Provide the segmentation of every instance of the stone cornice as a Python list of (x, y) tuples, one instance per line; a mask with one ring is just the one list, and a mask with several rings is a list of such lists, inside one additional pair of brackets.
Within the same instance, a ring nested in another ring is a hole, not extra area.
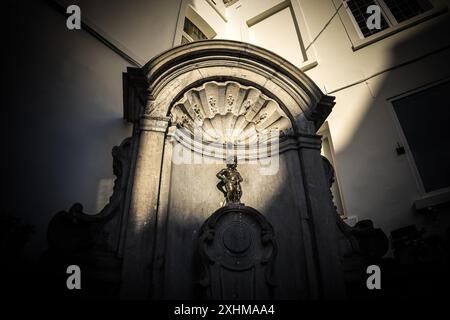
[[(319, 88), (306, 74), (289, 62), (276, 54), (265, 49), (246, 43), (227, 40), (204, 40), (176, 47), (162, 53), (147, 63), (142, 70), (147, 78), (151, 90), (155, 96), (159, 95), (160, 91), (170, 83), (178, 82), (179, 86), (184, 84), (182, 76), (190, 72), (200, 73), (196, 80), (219, 73), (221, 68), (224, 76), (231, 76), (242, 77), (248, 80), (259, 78), (266, 79), (265, 88), (275, 94), (285, 92), (284, 104), (289, 107), (294, 103), (300, 111), (291, 113), (294, 118), (298, 119), (300, 114), (309, 121), (315, 122), (317, 130), (330, 112), (333, 105), (334, 97), (326, 96)], [(212, 72), (211, 68), (216, 68), (219, 72)]]
[(298, 144), (299, 149), (315, 149), (320, 150), (322, 145), (321, 136), (316, 134), (312, 135), (308, 134), (298, 134), (297, 138)]
[[(151, 101), (142, 90), (127, 90), (130, 97), (139, 96), (140, 100), (132, 104), (129, 97), (124, 109), (128, 119), (133, 118), (136, 122), (142, 115), (158, 117), (168, 116), (173, 106), (185, 92), (207, 81), (233, 81), (257, 88), (267, 95), (276, 100), (291, 122), (294, 133), (311, 133), (318, 130), (330, 112), (334, 104), (334, 97), (325, 95), (313, 81), (299, 69), (283, 58), (265, 49), (246, 43), (227, 40), (206, 40), (191, 43), (173, 48), (160, 54), (147, 63), (140, 71), (148, 86), (145, 92), (150, 93)], [(305, 131), (307, 121), (314, 124), (313, 129)], [(138, 91), (140, 95), (133, 95)]]
[(170, 121), (170, 117), (161, 117), (145, 116), (145, 115), (141, 117), (140, 125), (140, 129), (143, 131), (150, 131), (161, 132), (165, 133), (168, 127), (169, 121)]

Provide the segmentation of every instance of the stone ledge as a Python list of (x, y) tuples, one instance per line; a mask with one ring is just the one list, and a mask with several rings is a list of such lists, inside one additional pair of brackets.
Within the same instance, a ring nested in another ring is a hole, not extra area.
[(166, 132), (170, 119), (170, 117), (159, 117), (143, 116), (141, 119), (140, 128), (141, 130), (146, 131)]
[(450, 188), (446, 188), (446, 189), (441, 190), (425, 194), (425, 195), (420, 198), (415, 200), (414, 203), (414, 209), (419, 210), (427, 208), (432, 207), (449, 202), (450, 202)]

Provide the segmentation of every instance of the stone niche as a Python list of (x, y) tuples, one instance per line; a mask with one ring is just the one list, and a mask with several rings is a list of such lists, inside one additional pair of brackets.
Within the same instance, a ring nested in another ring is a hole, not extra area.
[[(78, 203), (68, 211), (57, 214), (49, 227), (50, 252), (63, 259), (77, 257), (91, 276), (94, 295), (107, 291), (124, 298), (179, 299), (294, 299), (339, 298), (344, 296), (344, 279), (340, 257), (336, 214), (320, 153), (321, 139), (316, 132), (331, 111), (334, 98), (326, 95), (299, 69), (275, 54), (258, 47), (234, 41), (209, 40), (196, 42), (173, 48), (154, 58), (141, 69), (129, 69), (124, 75), (124, 118), (134, 124), (133, 135), (114, 151), (114, 171), (118, 178), (110, 204), (97, 215), (86, 215)], [(237, 168), (243, 179), (241, 202), (230, 208), (217, 186), (217, 175), (231, 155), (237, 160)], [(231, 265), (246, 262), (245, 269)], [(243, 282), (238, 279), (249, 279), (250, 274), (253, 282)], [(115, 289), (95, 291), (98, 287)], [(236, 289), (232, 284), (246, 284)]]

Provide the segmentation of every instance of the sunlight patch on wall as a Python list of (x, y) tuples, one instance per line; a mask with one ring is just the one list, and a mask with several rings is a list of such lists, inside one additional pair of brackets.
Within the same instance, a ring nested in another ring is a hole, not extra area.
[(289, 6), (281, 10), (261, 19), (260, 21), (248, 22), (249, 28), (249, 42), (275, 52), (297, 66), (300, 66), (305, 60), (304, 54), (302, 47), (300, 35), (293, 16), (291, 7)]
[(374, 79), (372, 79), (349, 88), (332, 94), (337, 97), (336, 98), (337, 103), (329, 117), (330, 129), (333, 139), (336, 154), (347, 148), (355, 138), (355, 136), (360, 128), (370, 108), (374, 107), (377, 102), (377, 93), (384, 82), (385, 76), (381, 76)]

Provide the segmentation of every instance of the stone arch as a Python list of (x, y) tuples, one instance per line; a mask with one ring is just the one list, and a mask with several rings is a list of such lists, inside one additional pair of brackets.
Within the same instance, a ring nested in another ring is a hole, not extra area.
[(188, 86), (185, 87), (183, 91), (180, 91), (178, 95), (174, 99), (171, 103), (168, 112), (167, 116), (169, 116), (172, 108), (177, 101), (180, 100), (185, 93), (190, 90), (203, 85), (208, 82), (226, 82), (231, 81), (238, 82), (240, 85), (255, 88), (261, 91), (265, 95), (277, 102), (280, 107), (289, 119), (291, 122), (292, 128), (294, 132), (298, 132), (295, 120), (292, 116), (288, 109), (280, 99), (270, 91), (256, 83), (247, 79), (230, 76), (217, 76), (213, 77), (208, 77), (192, 83)]
[(226, 40), (206, 40), (179, 46), (164, 52), (147, 63), (143, 68), (148, 85), (148, 100), (143, 113), (144, 119), (150, 117), (162, 118), (167, 116), (177, 96), (194, 84), (203, 82), (207, 80), (233, 79), (251, 84), (277, 97), (289, 115), (295, 122), (294, 128), (300, 128), (298, 132), (309, 133), (315, 133), (332, 109), (334, 98), (324, 94), (309, 77), (289, 62), (277, 55), (267, 50), (250, 44)]
[[(312, 80), (292, 64), (272, 52), (246, 43), (222, 40), (206, 40), (179, 46), (162, 53), (150, 61), (138, 73), (144, 74), (139, 87), (147, 94), (144, 98), (128, 100), (135, 94), (125, 87), (125, 117), (135, 122), (134, 136), (136, 140), (132, 175), (130, 179), (131, 192), (126, 200), (126, 213), (127, 223), (123, 232), (121, 251), (123, 257), (121, 294), (125, 297), (146, 297), (150, 291), (153, 298), (191, 297), (191, 282), (185, 275), (183, 286), (175, 287), (169, 283), (177, 282), (173, 268), (165, 273), (169, 265), (190, 265), (191, 256), (180, 259), (181, 254), (192, 251), (192, 241), (184, 241), (194, 233), (199, 220), (209, 213), (212, 205), (210, 194), (205, 194), (201, 200), (187, 204), (193, 210), (202, 209), (202, 216), (182, 216), (186, 204), (179, 198), (181, 206), (174, 205), (181, 217), (172, 232), (167, 231), (168, 219), (171, 214), (169, 197), (173, 183), (172, 174), (173, 145), (171, 140), (176, 120), (170, 115), (185, 94), (206, 84), (234, 82), (243, 87), (251, 87), (261, 91), (267, 101), (276, 101), (280, 117), (289, 119), (292, 132), (286, 149), (293, 151), (285, 154), (289, 162), (282, 177), (278, 176), (277, 186), (284, 186), (290, 192), (288, 197), (279, 202), (273, 201), (272, 222), (284, 238), (281, 242), (279, 258), (283, 265), (290, 265), (288, 272), (279, 271), (286, 289), (279, 297), (299, 298), (304, 297), (312, 298), (321, 296), (330, 298), (343, 296), (343, 285), (336, 239), (335, 212), (329, 192), (320, 154), (321, 138), (315, 134), (330, 112), (334, 104), (334, 97), (325, 95)], [(175, 240), (184, 248), (181, 253), (175, 247), (172, 257), (177, 263), (167, 261), (166, 244), (175, 242), (166, 239), (169, 234), (176, 236), (182, 234)], [(183, 192), (198, 195), (193, 187), (204, 187), (203, 183), (197, 181), (197, 186), (192, 185), (193, 180), (184, 180), (186, 188), (176, 194), (185, 196)], [(291, 257), (288, 248), (295, 244), (297, 257), (295, 261), (300, 268), (289, 262)], [(254, 183), (267, 193), (287, 194), (265, 187), (266, 183)], [(215, 172), (207, 171), (200, 173), (207, 178), (210, 186), (215, 178)], [(166, 279), (171, 287), (170, 294), (164, 296)], [(289, 279), (291, 275), (297, 279), (298, 287)], [(287, 218), (286, 209), (290, 210), (288, 223), (284, 224)], [(297, 238), (291, 241), (288, 234), (295, 234)], [(283, 232), (285, 227), (292, 228), (289, 232)], [(278, 207), (278, 203), (284, 203), (286, 207)], [(189, 176), (181, 172), (180, 177)]]
[[(274, 127), (291, 130), (284, 155), (279, 148), (278, 154), (285, 159), (283, 170), (263, 179), (250, 165), (240, 167), (247, 171), (250, 182), (246, 185), (249, 201), (274, 229), (277, 252), (261, 262), (271, 264), (270, 273), (264, 273), (268, 291), (276, 299), (340, 298), (344, 295), (343, 276), (339, 254), (335, 211), (320, 152), (321, 138), (315, 133), (331, 110), (334, 97), (325, 96), (307, 76), (287, 61), (268, 51), (252, 45), (232, 41), (214, 40), (197, 42), (174, 48), (157, 56), (141, 69), (130, 69), (124, 76), (124, 118), (134, 123), (133, 136), (113, 151), (116, 182), (110, 202), (97, 216), (83, 214), (81, 205), (76, 204), (69, 211), (57, 214), (49, 227), (49, 244), (66, 259), (67, 249), (77, 258), (88, 257), (94, 266), (106, 262), (120, 281), (120, 295), (126, 298), (146, 298), (191, 299), (196, 297), (194, 290), (195, 274), (193, 252), (200, 225), (215, 211), (222, 197), (215, 188), (217, 169), (222, 169), (223, 161), (215, 167), (174, 166), (173, 161), (173, 133), (179, 116), (197, 117), (191, 95), (198, 95), (197, 99), (203, 99), (201, 115), (211, 120), (218, 116), (222, 125), (231, 119), (235, 128), (253, 127), (257, 129)], [(250, 95), (258, 96), (262, 103), (248, 112), (245, 101)], [(212, 95), (221, 105), (208, 106), (207, 86), (221, 94)], [(263, 226), (260, 241), (271, 241), (272, 229)], [(239, 216), (248, 209), (235, 211)], [(232, 104), (226, 99), (231, 92)], [(253, 219), (255, 212), (250, 209), (249, 214)], [(228, 142), (227, 137), (219, 143)], [(262, 203), (268, 199), (269, 206)], [(178, 107), (180, 114), (174, 114)]]

